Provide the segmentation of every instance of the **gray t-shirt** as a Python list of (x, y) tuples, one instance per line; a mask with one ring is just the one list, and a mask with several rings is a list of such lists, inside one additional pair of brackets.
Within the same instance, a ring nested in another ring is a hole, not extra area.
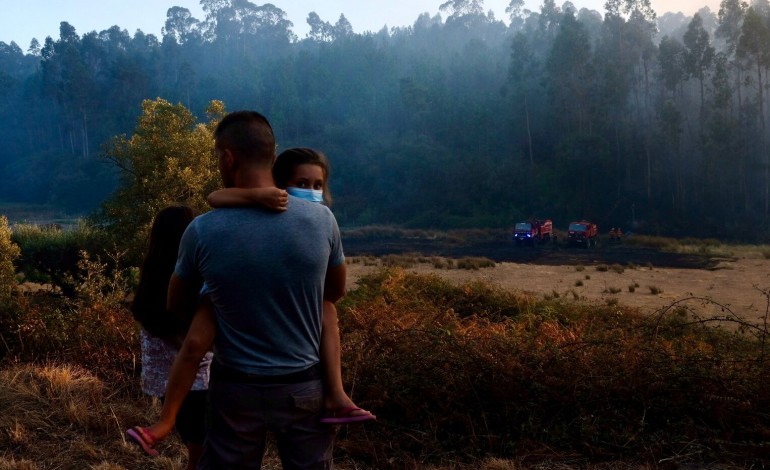
[(263, 375), (280, 375), (301, 371), (319, 362), (323, 293), (327, 269), (345, 263), (336, 219), (327, 207), (290, 196), (288, 210), (282, 213), (269, 212), (258, 208), (238, 208), (216, 209), (198, 217), (189, 225), (182, 238), (175, 273), (182, 279), (205, 283), (214, 307), (217, 329), (214, 350), (216, 360), (225, 366), (247, 373)]

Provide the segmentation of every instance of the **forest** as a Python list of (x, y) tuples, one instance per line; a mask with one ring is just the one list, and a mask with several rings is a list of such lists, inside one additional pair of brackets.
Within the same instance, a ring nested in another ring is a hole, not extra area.
[(770, 69), (770, 1), (723, 0), (716, 13), (705, 7), (691, 17), (678, 13), (656, 14), (648, 0), (607, 0), (604, 13), (545, 0), (537, 12), (525, 9), (522, 0), (512, 0), (503, 20), (484, 10), (483, 0), (447, 0), (437, 15), (421, 14), (412, 25), (356, 34), (344, 15), (328, 21), (310, 12), (307, 36), (299, 39), (281, 7), (242, 0), (201, 0), (205, 18), (195, 18), (183, 7), (170, 7), (161, 36), (114, 27), (79, 34), (75, 25), (61, 22), (58, 38), (33, 39), (25, 51), (15, 41), (0, 47), (0, 202), (51, 205), (71, 213), (90, 214), (117, 189), (119, 171), (106, 153), (111, 138), (132, 132), (142, 111), (142, 100), (159, 98), (183, 106), (202, 121), (211, 100), (222, 101), (228, 110), (255, 109), (272, 120), (280, 148), (307, 146), (324, 150), (332, 164), (333, 211), (343, 227), (382, 224), (435, 229), (509, 227), (522, 218), (550, 217), (559, 229), (576, 219), (590, 219), (604, 228), (620, 226), (627, 232), (756, 241), (770, 234), (770, 154), (768, 76)]

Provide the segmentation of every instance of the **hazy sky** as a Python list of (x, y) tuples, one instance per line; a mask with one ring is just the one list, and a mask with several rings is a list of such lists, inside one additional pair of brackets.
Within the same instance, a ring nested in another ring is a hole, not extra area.
[[(0, 0), (0, 40), (9, 43), (13, 40), (25, 51), (34, 36), (42, 43), (47, 35), (58, 39), (59, 22), (68, 21), (80, 35), (93, 30), (100, 31), (115, 25), (127, 30), (132, 35), (138, 29), (160, 37), (168, 8), (175, 6), (187, 7), (197, 19), (205, 17), (198, 0)], [(306, 19), (309, 12), (314, 11), (325, 21), (334, 23), (343, 12), (357, 33), (365, 31), (379, 31), (385, 24), (389, 27), (411, 25), (420, 13), (437, 14), (443, 0), (251, 0), (256, 4), (272, 3), (287, 12), (288, 17), (294, 24), (293, 30), (300, 38), (304, 37), (308, 29)], [(652, 0), (653, 7), (659, 15), (669, 11), (681, 11), (690, 15), (706, 4), (714, 11), (718, 10), (719, 0)], [(485, 10), (493, 10), (498, 19), (508, 20), (504, 11), (510, 0), (484, 0)], [(578, 8), (585, 7), (603, 12), (604, 0), (571, 0)], [(528, 9), (538, 11), (543, 0), (526, 0)], [(556, 0), (560, 6), (564, 0)]]

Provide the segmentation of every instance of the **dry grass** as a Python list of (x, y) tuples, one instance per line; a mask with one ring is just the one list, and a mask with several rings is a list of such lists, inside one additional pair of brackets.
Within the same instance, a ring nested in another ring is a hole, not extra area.
[[(378, 423), (343, 428), (337, 445), (338, 468), (363, 470), (386, 469), (468, 470), (473, 469), (582, 469), (703, 468), (704, 463), (722, 468), (756, 468), (770, 462), (764, 444), (770, 436), (770, 400), (766, 397), (770, 382), (770, 366), (766, 359), (767, 329), (746, 324), (734, 333), (711, 327), (737, 319), (723, 318), (699, 319), (684, 301), (649, 317), (610, 298), (602, 306), (570, 301), (580, 296), (575, 291), (545, 296), (507, 291), (479, 281), (456, 285), (436, 275), (417, 275), (397, 266), (364, 276), (339, 306), (345, 380), (355, 401), (378, 414)], [(162, 445), (163, 458), (150, 460), (124, 439), (123, 432), (130, 425), (151, 422), (159, 406), (139, 392), (131, 351), (138, 352), (134, 329), (128, 329), (130, 319), (120, 305), (103, 303), (110, 295), (90, 294), (47, 312), (44, 305), (19, 304), (12, 316), (3, 310), (3, 338), (14, 326), (15, 341), (5, 341), (6, 360), (0, 376), (0, 469), (183, 469), (184, 451), (176, 438)], [(272, 452), (266, 468), (279, 468)], [(11, 363), (10, 358), (32, 360), (35, 364)], [(411, 256), (421, 263), (435, 263), (434, 259)], [(59, 362), (40, 361), (44, 356), (61, 358)]]
[(427, 256), (417, 253), (406, 253), (402, 254), (391, 254), (380, 257), (368, 256), (348, 257), (346, 260), (348, 264), (361, 264), (368, 267), (402, 268), (407, 269), (413, 268), (419, 265), (429, 266), (436, 269), (441, 269), (448, 270), (453, 269), (476, 270), (495, 267), (496, 263), (491, 259), (484, 257), (464, 257), (457, 259), (435, 256)]
[[(763, 442), (770, 433), (765, 394), (770, 368), (764, 359), (765, 330), (753, 329), (747, 334), (731, 333), (708, 327), (715, 322), (699, 320), (672, 310), (647, 318), (611, 299), (603, 306), (573, 304), (558, 295), (544, 299), (475, 285), (450, 286), (441, 278), (391, 270), (363, 278), (341, 310), (348, 383), (354, 386), (357, 401), (377, 411), (380, 418), (378, 439), (368, 436), (369, 457), (389, 455), (423, 461), (451, 459), (453, 455), (493, 455), (515, 460), (529, 452), (531, 443), (560, 452), (626, 462), (605, 468), (639, 468), (672, 459), (699, 469), (704, 457), (730, 468), (747, 468), (763, 455)], [(574, 468), (549, 454), (536, 462), (526, 461), (527, 468)], [(699, 449), (682, 457), (684, 448)], [(358, 442), (355, 435), (347, 445)]]
[(460, 229), (444, 231), (419, 229), (411, 229), (389, 226), (368, 226), (363, 228), (344, 230), (343, 238), (350, 239), (383, 240), (394, 239), (427, 240), (437, 240), (454, 244), (462, 244), (468, 241), (508, 241), (510, 237), (510, 231), (506, 229)]
[(625, 244), (647, 247), (663, 251), (687, 254), (705, 255), (720, 258), (765, 259), (770, 259), (770, 245), (764, 244), (754, 245), (725, 243), (713, 238), (700, 239), (691, 237), (681, 239), (636, 234), (624, 240)]
[(128, 387), (115, 389), (82, 367), (64, 364), (16, 364), (0, 370), (0, 441), (0, 468), (16, 469), (79, 468), (121, 469), (125, 468), (148, 469), (184, 469), (182, 444), (175, 438), (160, 446), (164, 457), (151, 462), (134, 446), (124, 440), (123, 432), (131, 425), (146, 422), (155, 416), (158, 406)]

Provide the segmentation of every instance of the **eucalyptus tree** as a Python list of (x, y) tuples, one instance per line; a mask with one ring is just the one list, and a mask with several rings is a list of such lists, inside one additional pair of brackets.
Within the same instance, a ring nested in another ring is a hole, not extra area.
[(307, 38), (317, 42), (330, 42), (353, 35), (353, 28), (351, 24), (347, 19), (344, 14), (341, 14), (337, 22), (333, 25), (327, 21), (323, 21), (316, 12), (310, 12), (306, 20), (307, 24), (311, 27), (306, 36)]
[(697, 79), (699, 83), (700, 99), (700, 124), (702, 127), (705, 116), (705, 82), (708, 74), (712, 68), (715, 55), (715, 49), (711, 44), (709, 35), (703, 26), (703, 20), (699, 14), (695, 14), (692, 19), (683, 38), (685, 48), (684, 63), (688, 77)]
[(592, 61), (592, 49), (588, 35), (583, 25), (576, 20), (573, 13), (569, 12), (564, 14), (560, 22), (560, 26), (546, 63), (548, 90), (555, 120), (558, 124), (555, 130), (558, 134), (567, 135), (589, 133), (593, 133), (593, 118), (595, 71)]
[(439, 10), (448, 14), (447, 20), (454, 19), (459, 19), (466, 16), (484, 15), (484, 0), (448, 0), (439, 6)]
[(175, 6), (168, 9), (165, 23), (162, 29), (162, 34), (164, 38), (171, 38), (178, 44), (185, 44), (191, 41), (200, 41), (202, 38), (201, 26), (201, 21), (193, 17), (189, 9), (181, 7)]
[(748, 5), (744, 0), (722, 0), (718, 13), (718, 25), (715, 33), (715, 37), (722, 41), (724, 52), (733, 75), (733, 86), (735, 97), (732, 109), (733, 113), (738, 114), (742, 100), (742, 89), (741, 70), (737, 63), (736, 53), (744, 19)]
[(736, 50), (736, 56), (741, 62), (747, 71), (751, 70), (755, 80), (751, 80), (755, 94), (756, 105), (752, 111), (757, 120), (757, 149), (760, 156), (759, 163), (763, 167), (764, 181), (762, 185), (763, 189), (763, 212), (766, 219), (770, 214), (770, 151), (766, 134), (765, 99), (765, 90), (767, 83), (767, 70), (770, 65), (770, 31), (763, 17), (752, 8), (750, 6), (746, 12)]
[(306, 37), (314, 41), (321, 42), (330, 42), (334, 40), (334, 28), (329, 22), (322, 20), (318, 14), (314, 11), (311, 11), (308, 15), (306, 22), (310, 28), (310, 29), (306, 35)]
[(508, 15), (510, 23), (510, 29), (513, 31), (517, 31), (521, 29), (523, 25), (524, 21), (525, 12), (524, 8), (525, 4), (524, 0), (510, 0), (509, 4), (506, 6), (505, 13)]
[(562, 190), (573, 193), (578, 208), (589, 213), (596, 210), (603, 202), (597, 195), (611, 193), (616, 190), (612, 182), (619, 180), (618, 167), (613, 167), (609, 157), (608, 144), (596, 122), (596, 76), (590, 39), (582, 23), (576, 21), (573, 10), (562, 14), (557, 33), (545, 64), (546, 78), (552, 119), (550, 132), (556, 143), (555, 154), (557, 158), (554, 163), (558, 169), (555, 173), (562, 181)]
[(681, 42), (674, 38), (664, 35), (661, 40), (658, 46), (659, 51), (658, 55), (659, 77), (664, 89), (671, 94), (666, 99), (675, 99), (686, 77), (685, 62), (685, 48)]
[(47, 40), (41, 53), (43, 57), (42, 65), (44, 90), (61, 111), (63, 119), (62, 133), (66, 136), (65, 144), (61, 147), (68, 149), (72, 155), (78, 154), (85, 158), (89, 155), (90, 147), (88, 137), (89, 116), (95, 96), (93, 91), (97, 89), (95, 82), (96, 74), (101, 71), (96, 68), (103, 66), (98, 49), (98, 40), (95, 33), (85, 35), (82, 43), (74, 27), (66, 22), (61, 22), (59, 41)]
[[(645, 192), (651, 195), (652, 176), (649, 170), (652, 166), (653, 155), (652, 150), (653, 108), (651, 82), (654, 69), (653, 65), (657, 49), (652, 41), (657, 29), (654, 22), (656, 16), (648, 0), (608, 0), (605, 5), (605, 19), (603, 31), (596, 48), (595, 61), (598, 73), (600, 91), (597, 95), (611, 141), (616, 163), (618, 174), (617, 198), (621, 197), (625, 187), (643, 182), (647, 185)], [(642, 171), (646, 173), (645, 178), (633, 177)], [(624, 146), (641, 140), (641, 145)]]
[[(514, 129), (521, 129), (524, 133), (524, 140), (527, 144), (520, 146), (527, 149), (525, 153), (528, 157), (530, 168), (534, 168), (536, 160), (536, 152), (533, 137), (533, 129), (540, 130), (542, 122), (536, 117), (543, 115), (546, 107), (534, 100), (542, 100), (543, 93), (541, 77), (542, 73), (542, 59), (535, 56), (529, 37), (523, 32), (518, 32), (512, 39), (509, 72), (509, 84), (506, 88), (511, 98)], [(516, 131), (514, 135), (520, 134)]]

